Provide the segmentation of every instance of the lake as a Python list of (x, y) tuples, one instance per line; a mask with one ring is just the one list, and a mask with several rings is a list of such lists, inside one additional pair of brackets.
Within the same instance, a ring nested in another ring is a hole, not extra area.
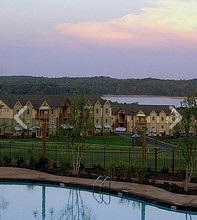
[(160, 96), (156, 96), (134, 95), (104, 95), (103, 98), (107, 100), (114, 101), (112, 102), (125, 103), (137, 103), (141, 105), (172, 105), (176, 107), (180, 107), (181, 105), (181, 101), (182, 101), (184, 97), (172, 97)]

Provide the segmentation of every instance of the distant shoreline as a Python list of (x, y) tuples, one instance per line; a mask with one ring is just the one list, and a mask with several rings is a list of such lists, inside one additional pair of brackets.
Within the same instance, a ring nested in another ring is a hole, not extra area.
[(182, 100), (186, 97), (176, 96), (163, 96), (137, 95), (115, 95), (109, 94), (111, 95), (103, 95), (101, 98), (105, 100), (109, 100), (113, 102), (124, 103), (137, 103), (141, 105), (162, 105), (177, 106), (175, 107), (181, 106), (181, 104)]
[(102, 95), (103, 98), (108, 97), (150, 97), (165, 98), (179, 99), (183, 99), (187, 97), (181, 96), (167, 96), (153, 95), (136, 95), (138, 94), (134, 95), (118, 95), (108, 94), (106, 95)]

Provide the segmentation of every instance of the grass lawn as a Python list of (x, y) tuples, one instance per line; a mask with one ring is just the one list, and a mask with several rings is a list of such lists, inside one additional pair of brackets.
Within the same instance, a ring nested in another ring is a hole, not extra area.
[[(129, 146), (131, 145), (131, 139), (129, 136), (117, 135), (111, 135), (107, 136), (90, 136), (86, 137), (86, 142), (89, 144), (93, 144), (110, 145)], [(36, 138), (22, 138), (18, 139), (1, 139), (0, 142), (4, 142), (5, 143), (9, 142), (14, 143), (42, 143), (42, 139)], [(67, 143), (68, 141), (66, 137), (55, 137), (53, 138), (48, 138), (46, 139), (47, 143)]]
[(110, 145), (127, 146), (131, 146), (131, 138), (129, 136), (117, 135), (111, 135), (107, 136), (107, 135), (105, 136), (90, 136), (86, 138), (87, 143), (92, 144)]
[[(110, 135), (108, 136), (89, 136), (86, 140), (88, 144), (84, 152), (82, 161), (86, 166), (90, 166), (100, 164), (101, 166), (106, 168), (113, 165), (118, 166), (123, 163), (130, 163), (136, 165), (141, 165), (142, 157), (141, 147), (137, 146), (137, 142), (135, 142), (135, 148), (132, 147), (131, 139), (129, 136), (117, 135)], [(38, 161), (42, 156), (42, 139), (20, 139), (4, 140), (0, 140), (0, 161), (4, 161), (6, 158), (10, 158), (15, 161), (21, 157), (28, 163), (30, 156), (30, 152), (31, 150), (36, 161)], [(50, 160), (55, 162), (58, 166), (65, 167), (70, 163), (71, 164), (72, 155), (70, 147), (68, 142), (66, 138), (47, 138), (47, 158)], [(151, 168), (151, 170), (155, 170), (155, 160), (157, 157), (157, 170), (160, 170), (164, 168), (168, 168), (171, 169), (173, 163), (172, 152), (169, 150), (159, 150), (156, 156), (154, 146), (147, 145), (147, 167)], [(182, 164), (180, 158), (177, 153), (174, 160), (175, 170), (181, 169)]]

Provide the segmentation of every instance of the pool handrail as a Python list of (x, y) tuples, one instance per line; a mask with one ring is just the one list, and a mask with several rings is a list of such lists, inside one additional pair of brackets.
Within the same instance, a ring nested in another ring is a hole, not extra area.
[(101, 184), (103, 181), (104, 176), (102, 175), (101, 175), (99, 176), (98, 177), (93, 184), (93, 188), (95, 186), (97, 182), (101, 179)]
[(104, 181), (109, 180), (109, 187), (111, 187), (111, 177), (110, 176), (106, 176), (104, 180), (101, 182), (100, 187), (102, 187), (102, 185), (106, 182)]

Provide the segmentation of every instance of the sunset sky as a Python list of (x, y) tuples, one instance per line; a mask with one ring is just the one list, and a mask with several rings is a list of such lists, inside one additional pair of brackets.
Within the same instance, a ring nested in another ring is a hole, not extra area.
[(197, 78), (197, 0), (98, 0), (100, 1), (89, 0), (0, 0), (0, 73), (5, 76), (12, 75), (26, 75), (55, 77), (104, 76), (109, 76), (115, 78), (144, 78), (149, 77), (175, 79), (188, 79)]

